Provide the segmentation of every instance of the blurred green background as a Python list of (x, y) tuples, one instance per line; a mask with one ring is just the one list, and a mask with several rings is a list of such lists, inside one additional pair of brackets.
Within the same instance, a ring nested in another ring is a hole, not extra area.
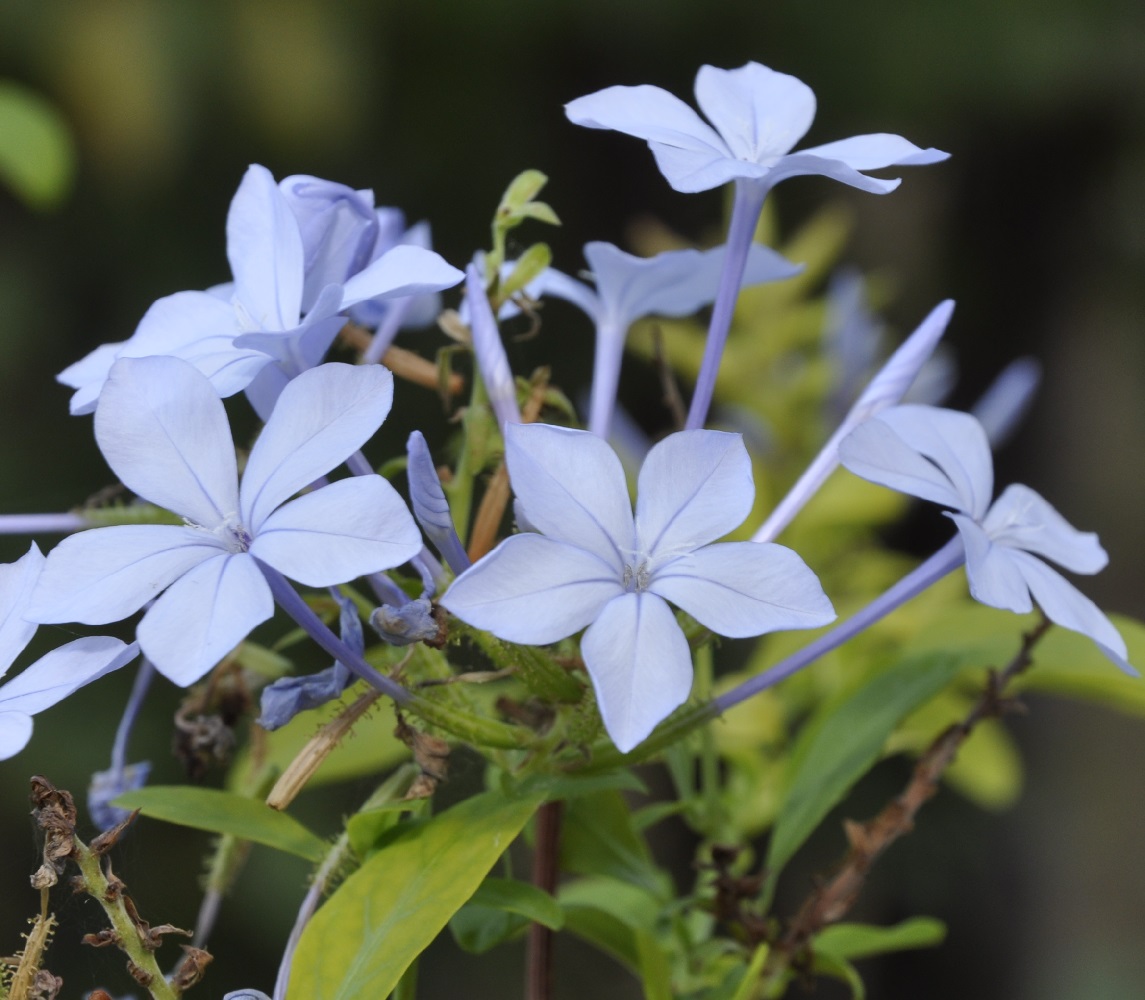
[[(999, 482), (1021, 479), (1045, 494), (1078, 526), (1099, 531), (1113, 564), (1085, 589), (1105, 608), (1145, 617), (1145, 519), (1140, 513), (1145, 421), (1145, 7), (1136, 0), (963, 0), (959, 3), (630, 0), (431, 2), (5, 0), (0, 7), (0, 79), (28, 84), (54, 102), (74, 131), (79, 163), (74, 190), (57, 210), (41, 215), (0, 190), (0, 511), (65, 510), (110, 481), (84, 419), (71, 419), (54, 374), (101, 342), (124, 339), (154, 298), (226, 279), (223, 226), (227, 204), (248, 162), (264, 163), (277, 176), (306, 172), (375, 190), (378, 201), (432, 222), (436, 249), (459, 266), (488, 241), (487, 221), (507, 180), (527, 166), (551, 175), (545, 196), (565, 222), (550, 238), (558, 267), (579, 270), (581, 245), (592, 238), (624, 243), (633, 222), (653, 216), (691, 239), (711, 238), (723, 208), (718, 192), (684, 197), (668, 189), (642, 142), (569, 125), (562, 103), (611, 83), (656, 83), (688, 99), (698, 65), (737, 66), (752, 58), (807, 80), (820, 100), (809, 143), (886, 130), (953, 153), (945, 165), (905, 171), (903, 187), (884, 199), (806, 178), (777, 189), (780, 220), (790, 230), (823, 203), (841, 203), (856, 219), (848, 256), (894, 292), (887, 318), (904, 333), (941, 297), (959, 301), (949, 338), (963, 372), (953, 403), (967, 404), (1012, 356), (1033, 352), (1045, 365), (1044, 389), (1024, 431), (999, 455)], [(1145, 726), (1110, 713), (1041, 699), (1014, 726), (1030, 764), (1026, 794), (1016, 810), (988, 816), (945, 793), (879, 867), (858, 915), (883, 922), (922, 912), (951, 920), (947, 947), (868, 967), (872, 996), (1036, 1000), (1123, 998), (1145, 993), (1145, 866), (1136, 835), (1145, 823), (1139, 776)], [(10, 951), (34, 902), (25, 882), (37, 859), (25, 792), (33, 770), (79, 792), (105, 759), (129, 678), (119, 677), (43, 718), (29, 750), (0, 768), (0, 952)], [(257, 851), (216, 935), (220, 958), (196, 997), (248, 985), (266, 989), (303, 885), (304, 870)], [(151, 921), (194, 924), (196, 864), (185, 865), (187, 845), (206, 838), (149, 822), (127, 844), (116, 866)], [(68, 974), (67, 997), (99, 982), (124, 990), (116, 956), (81, 950), (74, 940), (98, 920), (84, 903), (64, 900), (55, 951)], [(521, 348), (531, 363), (553, 358), (556, 380), (574, 393), (587, 385), (588, 331), (555, 308), (553, 334), (538, 347)], [(560, 995), (634, 996), (636, 987), (606, 961), (591, 965), (573, 948), (559, 958)], [(514, 995), (519, 976), (499, 952), (467, 968), (464, 991), (472, 997)], [(862, 785), (846, 811), (865, 816), (902, 784), (906, 768), (891, 762)], [(135, 744), (155, 761), (158, 780), (176, 778), (158, 708)], [(456, 995), (453, 951), (444, 946), (425, 963), (423, 996)], [(326, 830), (364, 791), (304, 801), (305, 816)], [(820, 841), (822, 866), (843, 849), (836, 825)], [(177, 694), (164, 684), (154, 704), (173, 709)], [(686, 858), (689, 845), (667, 840), (664, 852)], [(2, 547), (10, 560), (25, 546), (13, 539)]]

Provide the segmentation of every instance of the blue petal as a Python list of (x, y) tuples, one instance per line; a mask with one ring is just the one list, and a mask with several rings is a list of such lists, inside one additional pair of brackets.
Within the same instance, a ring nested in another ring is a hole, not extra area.
[(1048, 502), (1032, 489), (1020, 484), (1013, 484), (1006, 489), (993, 504), (982, 522), (982, 528), (994, 543), (1034, 553), (1050, 560), (1073, 572), (1090, 574), (1097, 573), (1107, 565), (1108, 557), (1094, 533), (1079, 531), (1067, 522)]
[(815, 95), (808, 86), (793, 76), (781, 73), (753, 61), (737, 69), (727, 71), (705, 64), (697, 74), (695, 92), (700, 108), (720, 133), (736, 159), (761, 162), (790, 151), (809, 129), (816, 111)]
[(626, 753), (646, 738), (656, 725), (687, 699), (692, 684), (693, 672), (688, 644), (669, 607), (661, 598), (649, 593), (626, 593), (608, 602), (582, 638), (581, 650), (596, 693), (597, 703), (608, 734), (620, 751)]

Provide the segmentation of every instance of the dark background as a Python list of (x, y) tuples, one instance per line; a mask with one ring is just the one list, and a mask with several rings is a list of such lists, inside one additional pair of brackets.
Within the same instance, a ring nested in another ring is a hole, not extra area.
[[(84, 419), (71, 419), (53, 374), (101, 342), (124, 339), (155, 297), (225, 280), (225, 208), (248, 162), (374, 188), (378, 200), (433, 223), (436, 248), (457, 266), (488, 241), (488, 219), (507, 180), (528, 166), (551, 175), (545, 196), (565, 221), (550, 237), (558, 267), (575, 272), (585, 240), (625, 241), (626, 226), (650, 214), (692, 239), (710, 237), (722, 210), (719, 192), (685, 196), (670, 191), (640, 141), (570, 126), (560, 110), (565, 101), (610, 84), (656, 83), (688, 99), (700, 63), (733, 68), (752, 58), (808, 81), (820, 101), (809, 143), (886, 130), (953, 153), (945, 165), (906, 171), (902, 189), (883, 199), (809, 177), (782, 185), (775, 200), (787, 231), (828, 201), (847, 205), (857, 222), (847, 258), (880, 276), (894, 292), (887, 317), (903, 333), (943, 296), (959, 301), (948, 339), (964, 373), (954, 402), (968, 402), (1006, 360), (1030, 351), (1045, 363), (1045, 385), (1027, 426), (999, 458), (999, 481), (1028, 481), (1078, 526), (1099, 531), (1113, 563), (1085, 589), (1107, 609), (1145, 616), (1145, 519), (1139, 514), (1145, 437), (1142, 322), (1145, 306), (1145, 7), (1135, 0), (963, 0), (959, 3), (580, 0), (396, 3), (295, 1), (164, 3), (141, 0), (6, 0), (0, 10), (0, 76), (29, 83), (55, 100), (75, 129), (79, 151), (78, 186), (59, 212), (37, 216), (0, 191), (0, 511), (65, 510), (110, 480)], [(1044, 1000), (1137, 997), (1145, 980), (1145, 865), (1141, 862), (1140, 723), (1094, 709), (1040, 700), (1014, 725), (1029, 763), (1028, 789), (1016, 810), (984, 815), (946, 792), (880, 867), (865, 906), (871, 920), (929, 913), (951, 920), (948, 946), (871, 969), (872, 996)], [(103, 767), (128, 678), (117, 678), (43, 718), (29, 750), (0, 767), (0, 951), (10, 950), (34, 901), (25, 884), (37, 856), (24, 794), (32, 770), (79, 791), (93, 767)], [(241, 984), (266, 988), (301, 891), (304, 869), (258, 853), (227, 907), (217, 940), (221, 959), (197, 996), (214, 997)], [(180, 869), (193, 833), (146, 823), (117, 864), (152, 922), (194, 923), (196, 868)], [(66, 996), (90, 981), (120, 982), (116, 956), (82, 952), (71, 941), (97, 923), (85, 904), (64, 901), (58, 955), (76, 955)], [(584, 328), (570, 329), (566, 355), (543, 346), (568, 390), (583, 389), (589, 369)], [(175, 778), (157, 706), (173, 707), (177, 694), (165, 685), (137, 745), (155, 760), (159, 780)], [(612, 965), (588, 966), (570, 952), (562, 965), (562, 996), (611, 990)], [(499, 996), (517, 987), (512, 961), (489, 957), (464, 979), (467, 994)], [(848, 812), (870, 813), (906, 775), (892, 762), (861, 786)], [(315, 825), (327, 830), (364, 790), (352, 788), (344, 799), (316, 795), (303, 805)], [(427, 962), (423, 996), (456, 994), (447, 948)], [(823, 864), (842, 847), (834, 832), (822, 842)], [(614, 996), (635, 996), (635, 987), (617, 972)], [(13, 559), (26, 543), (10, 541), (2, 554)]]

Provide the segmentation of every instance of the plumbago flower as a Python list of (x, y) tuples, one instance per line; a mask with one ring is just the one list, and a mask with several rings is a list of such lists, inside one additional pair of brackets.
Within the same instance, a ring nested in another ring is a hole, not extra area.
[(766, 196), (775, 183), (797, 175), (823, 175), (865, 191), (882, 194), (893, 190), (900, 181), (869, 177), (864, 171), (896, 165), (925, 165), (945, 160), (949, 154), (935, 149), (922, 149), (900, 136), (888, 134), (862, 135), (792, 153), (792, 148), (808, 130), (815, 114), (816, 100), (810, 88), (796, 78), (751, 62), (735, 70), (724, 70), (705, 65), (698, 71), (695, 87), (697, 102), (713, 124), (706, 124), (688, 104), (655, 86), (614, 86), (570, 102), (565, 108), (569, 120), (588, 127), (617, 130), (646, 140), (669, 184), (679, 192), (700, 192), (735, 180), (735, 194), (727, 239), (728, 255), (714, 304), (703, 361), (686, 423), (687, 428), (701, 427), (707, 415), (748, 252)]
[(1010, 485), (993, 503), (993, 466), (987, 435), (972, 415), (928, 406), (908, 405), (892, 408), (858, 426), (840, 445), (841, 462), (853, 473), (871, 481), (952, 508), (946, 514), (955, 522), (965, 550), (966, 569), (972, 597), (986, 605), (1018, 613), (1028, 613), (1036, 602), (1051, 621), (1087, 636), (1122, 670), (1135, 676), (1122, 635), (1096, 605), (1042, 560), (1048, 559), (1075, 573), (1094, 574), (1109, 561), (1095, 534), (1076, 530), (1041, 496), (1023, 484)]
[[(572, 302), (587, 314), (596, 327), (596, 344), (588, 429), (602, 438), (609, 435), (626, 334), (631, 325), (650, 314), (671, 317), (688, 316), (714, 299), (726, 254), (725, 246), (707, 250), (687, 249), (666, 251), (647, 259), (629, 254), (609, 243), (597, 241), (586, 244), (583, 251), (595, 283), (594, 289), (549, 267), (525, 290), (531, 295), (551, 295)], [(803, 266), (791, 263), (772, 249), (754, 243), (750, 250), (742, 284), (750, 285), (787, 279), (801, 272)]]
[(675, 433), (652, 448), (639, 474), (635, 519), (619, 459), (606, 443), (591, 433), (539, 424), (505, 426), (506, 460), (522, 520), (535, 530), (511, 536), (457, 579), (440, 601), (453, 614), (510, 642), (548, 644), (585, 629), (581, 649), (607, 732), (620, 750), (627, 753), (688, 696), (692, 681), (690, 647), (667, 602), (671, 601), (715, 633), (744, 638), (780, 629), (814, 628), (834, 620), (834, 612), (816, 577), (793, 550), (774, 544), (712, 542), (738, 526), (750, 511), (754, 495), (750, 460), (739, 435), (705, 430)]
[(327, 364), (303, 373), (287, 386), (250, 454), (240, 486), (225, 408), (207, 378), (179, 358), (151, 357), (119, 360), (112, 369), (95, 415), (96, 440), (113, 471), (137, 495), (184, 517), (185, 525), (114, 526), (81, 532), (62, 541), (49, 556), (27, 612), (31, 621), (100, 624), (123, 619), (157, 596), (137, 628), (140, 647), (161, 673), (182, 686), (197, 680), (273, 612), (273, 601), (260, 562), (308, 586), (330, 586), (401, 564), (416, 556), (423, 545), (416, 525), (396, 491), (381, 476), (367, 475), (334, 482), (293, 500), (288, 499), (341, 463), (375, 433), (392, 406), (392, 375), (384, 367)]
[(822, 175), (872, 193), (887, 193), (901, 182), (869, 177), (863, 171), (891, 166), (926, 165), (946, 159), (949, 154), (936, 149), (921, 149), (898, 134), (869, 134), (790, 152), (809, 129), (816, 111), (815, 93), (801, 80), (751, 61), (738, 69), (726, 70), (706, 65), (696, 73), (695, 100), (712, 124), (706, 123), (690, 106), (661, 88), (649, 85), (609, 87), (566, 104), (565, 111), (571, 122), (588, 127), (615, 130), (646, 140), (663, 175), (677, 192), (700, 192), (736, 179), (753, 182), (764, 192), (782, 180), (799, 175)]
[[(23, 749), (32, 735), (34, 715), (64, 699), (79, 688), (125, 665), (138, 655), (139, 647), (111, 637), (95, 636), (75, 640), (50, 652), (0, 687), (0, 760), (8, 759)], [(0, 565), (0, 661), (0, 677), (4, 674), (35, 633), (37, 626), (24, 618), (35, 585), (44, 566), (44, 558), (34, 543), (28, 552), (15, 563)]]
[(234, 281), (210, 290), (177, 292), (152, 304), (129, 341), (103, 346), (61, 373), (58, 380), (76, 389), (70, 404), (72, 414), (92, 413), (112, 364), (117, 358), (168, 355), (185, 359), (208, 377), (221, 397), (249, 388), (256, 410), (266, 420), (282, 388), (292, 377), (318, 364), (346, 320), (343, 313), (358, 303), (381, 298), (405, 298), (456, 286), (463, 274), (430, 250), (401, 244), (371, 261), (376, 230), (345, 223), (347, 213), (359, 224), (362, 208), (348, 193), (325, 211), (298, 209), (299, 196), (287, 197), (264, 166), (250, 166), (230, 206), (227, 221), (227, 253)]

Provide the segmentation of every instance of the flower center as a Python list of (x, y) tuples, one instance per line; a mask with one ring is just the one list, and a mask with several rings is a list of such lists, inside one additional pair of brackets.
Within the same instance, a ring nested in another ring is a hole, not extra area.
[(213, 528), (187, 522), (189, 526), (206, 531), (215, 536), (227, 550), (233, 553), (239, 553), (248, 551), (253, 539), (248, 531), (239, 520), (237, 514), (231, 514), (220, 524)]
[(639, 593), (646, 590), (650, 581), (650, 573), (647, 561), (643, 560), (635, 565), (629, 563), (624, 566), (622, 583), (626, 591)]

